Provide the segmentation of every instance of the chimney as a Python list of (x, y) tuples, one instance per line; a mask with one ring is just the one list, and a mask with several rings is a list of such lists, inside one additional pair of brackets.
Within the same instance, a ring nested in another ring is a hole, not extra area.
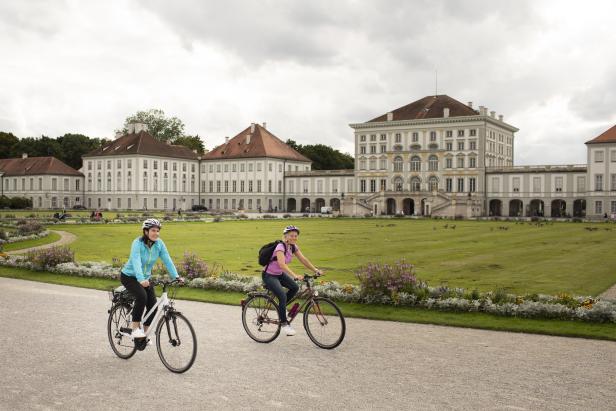
[(473, 102), (471, 101), (470, 100), (467, 104), (467, 105), (469, 108), (473, 108)]
[(393, 121), (393, 112), (388, 112), (387, 115), (387, 121)]
[(28, 154), (26, 153), (22, 153), (22, 159), (24, 159), (28, 158)]
[(229, 140), (229, 137), (227, 136), (225, 136), (225, 144), (228, 144)]
[(118, 130), (117, 132), (116, 130), (115, 137), (117, 139), (119, 138), (122, 137), (123, 134), (122, 131)]
[(251, 132), (251, 134), (255, 132), (255, 123), (251, 123), (250, 134)]
[(483, 116), (487, 115), (487, 108), (484, 106), (479, 106), (480, 114), (481, 115)]
[(268, 123), (264, 122), (263, 121), (262, 126), (265, 130), (267, 127), (266, 128), (267, 124)]
[(134, 134), (135, 132), (135, 124), (133, 123), (129, 123), (127, 128), (128, 130), (128, 134)]
[(251, 134), (247, 134), (246, 137), (246, 144), (250, 144), (251, 138)]
[(502, 114), (498, 116), (499, 121), (501, 121), (502, 123), (503, 119), (503, 115)]
[(495, 118), (495, 111), (490, 111), (490, 117)]
[(450, 108), (447, 107), (443, 108), (443, 117), (447, 118), (448, 116), (449, 118), (449, 109)]

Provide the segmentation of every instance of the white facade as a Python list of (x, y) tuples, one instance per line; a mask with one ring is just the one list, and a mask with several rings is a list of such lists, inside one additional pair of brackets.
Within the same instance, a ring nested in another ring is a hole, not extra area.
[(84, 194), (83, 189), (84, 180), (82, 176), (50, 175), (41, 175), (7, 176), (1, 175), (0, 178), (2, 182), (2, 195), (9, 197), (24, 197), (32, 199), (33, 208), (71, 208), (77, 205), (83, 205)]

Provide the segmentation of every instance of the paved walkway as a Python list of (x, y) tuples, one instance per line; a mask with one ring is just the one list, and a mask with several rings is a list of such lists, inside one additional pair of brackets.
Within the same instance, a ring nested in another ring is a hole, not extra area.
[(171, 374), (160, 362), (154, 345), (127, 361), (115, 357), (109, 346), (106, 331), (108, 300), (105, 292), (4, 278), (0, 278), (2, 331), (0, 337), (0, 409), (182, 409), (320, 409), (424, 409), (607, 410), (616, 408), (616, 343), (612, 342), (357, 319), (348, 319), (347, 339), (336, 349), (328, 352), (314, 346), (300, 327), (295, 337), (280, 337), (271, 344), (258, 344), (248, 338), (241, 325), (239, 307), (180, 301), (176, 305), (192, 322), (198, 335), (199, 349), (196, 364), (184, 375)]
[(599, 294), (599, 298), (605, 299), (616, 300), (616, 284), (610, 288), (600, 295)]
[(67, 245), (73, 242), (77, 239), (77, 236), (69, 232), (53, 230), (48, 230), (52, 233), (57, 233), (62, 237), (58, 241), (51, 243), (39, 246), (32, 247), (24, 249), (16, 250), (12, 251), (8, 251), (5, 253), (9, 255), (14, 254), (21, 254), (37, 249), (45, 249), (57, 246)]

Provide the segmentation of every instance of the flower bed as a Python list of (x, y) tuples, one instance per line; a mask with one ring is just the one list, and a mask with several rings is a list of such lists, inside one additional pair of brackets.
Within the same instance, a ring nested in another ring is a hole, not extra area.
[(45, 230), (37, 234), (9, 236), (6, 240), (0, 238), (0, 244), (5, 244), (19, 242), (28, 240), (32, 240), (46, 237), (50, 234), (49, 231)]
[[(371, 264), (361, 267), (356, 273), (361, 285), (343, 284), (319, 281), (315, 283), (315, 289), (322, 295), (338, 301), (368, 304), (379, 304), (414, 307), (453, 312), (482, 312), (502, 316), (529, 318), (573, 320), (602, 323), (616, 323), (616, 301), (602, 300), (590, 297), (575, 297), (565, 293), (554, 296), (537, 294), (521, 296), (507, 293), (501, 290), (491, 292), (467, 291), (461, 288), (432, 287), (416, 278), (412, 264), (401, 261), (394, 264)], [(67, 247), (53, 247), (36, 254), (21, 256), (11, 256), (0, 260), (0, 265), (26, 268), (76, 276), (118, 279), (121, 265), (119, 259), (114, 258), (114, 263), (92, 262), (77, 263), (73, 261), (73, 255)], [(262, 282), (259, 276), (249, 276), (223, 271), (218, 267), (209, 265), (193, 254), (187, 252), (178, 265), (178, 270), (187, 280), (187, 286), (194, 288), (213, 289), (246, 293), (262, 289)], [(166, 275), (166, 270), (158, 264), (153, 271), (154, 276)]]

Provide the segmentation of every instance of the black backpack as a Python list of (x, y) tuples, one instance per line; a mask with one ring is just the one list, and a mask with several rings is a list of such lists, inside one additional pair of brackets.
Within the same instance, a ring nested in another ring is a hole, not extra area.
[[(259, 256), (258, 261), (260, 266), (266, 266), (264, 270), (265, 272), (267, 269), (267, 267), (272, 260), (274, 255), (274, 251), (278, 244), (285, 243), (281, 240), (277, 240), (266, 244), (261, 247), (259, 251)], [(292, 249), (292, 253), (295, 253), (296, 249), (294, 245), (291, 245)]]

